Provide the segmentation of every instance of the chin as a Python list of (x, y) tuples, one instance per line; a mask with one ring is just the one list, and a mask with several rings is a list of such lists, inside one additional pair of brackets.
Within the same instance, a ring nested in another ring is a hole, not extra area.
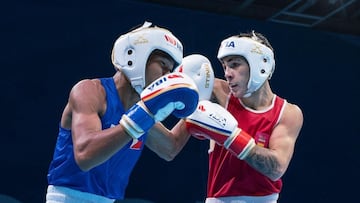
[(234, 97), (241, 98), (244, 96), (244, 92), (238, 91), (231, 91), (231, 92)]
[(240, 98), (239, 95), (240, 94), (236, 91), (231, 91), (231, 94), (235, 97)]

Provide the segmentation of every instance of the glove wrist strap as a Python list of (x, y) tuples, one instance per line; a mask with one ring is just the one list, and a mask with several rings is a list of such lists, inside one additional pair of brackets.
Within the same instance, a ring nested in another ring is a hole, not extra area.
[(142, 104), (138, 102), (138, 103), (131, 107), (127, 113), (123, 115), (120, 121), (120, 123), (124, 128), (129, 135), (135, 139), (137, 139), (140, 137), (152, 127), (155, 123), (154, 116), (145, 109), (144, 108)]
[(240, 159), (242, 160), (246, 158), (250, 152), (252, 148), (256, 146), (254, 139), (247, 133), (239, 128), (237, 128), (235, 132), (232, 135), (232, 136), (227, 139), (224, 143), (224, 147), (227, 149), (235, 155)]

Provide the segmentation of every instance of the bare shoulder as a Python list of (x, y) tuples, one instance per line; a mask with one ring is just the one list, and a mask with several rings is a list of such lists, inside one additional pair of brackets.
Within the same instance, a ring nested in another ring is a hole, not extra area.
[(69, 103), (73, 108), (82, 109), (92, 108), (92, 110), (99, 110), (105, 102), (105, 91), (102, 85), (101, 84), (100, 80), (96, 79), (84, 79), (75, 84), (71, 90), (69, 99)]
[(96, 93), (102, 89), (104, 89), (103, 88), (99, 79), (83, 79), (75, 84), (72, 89), (71, 92), (77, 93), (81, 93), (86, 92)]
[(291, 103), (287, 103), (285, 107), (281, 121), (284, 125), (288, 126), (298, 133), (294, 133), (297, 134), (298, 134), (303, 124), (303, 113), (301, 109), (298, 105)]
[(214, 83), (213, 92), (212, 96), (211, 101), (215, 102), (223, 106), (225, 106), (227, 98), (227, 97), (230, 92), (227, 82), (225, 80), (217, 78), (215, 78)]
[[(290, 103), (286, 103), (284, 110), (283, 110), (281, 118), (277, 126), (273, 130), (271, 137), (270, 143), (269, 144), (269, 148), (273, 149), (277, 149), (284, 152), (284, 154), (291, 155), (296, 141), (300, 133), (303, 123), (303, 114), (301, 110), (298, 105)], [(287, 156), (289, 162), (291, 156)]]

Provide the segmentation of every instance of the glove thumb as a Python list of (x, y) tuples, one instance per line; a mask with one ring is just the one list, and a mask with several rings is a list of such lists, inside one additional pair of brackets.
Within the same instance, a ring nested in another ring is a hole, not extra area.
[(154, 117), (156, 122), (161, 121), (162, 121), (170, 115), (175, 109), (177, 110), (181, 110), (185, 108), (185, 104), (182, 102), (179, 101), (175, 102), (170, 102), (165, 106), (157, 111), (157, 112)]

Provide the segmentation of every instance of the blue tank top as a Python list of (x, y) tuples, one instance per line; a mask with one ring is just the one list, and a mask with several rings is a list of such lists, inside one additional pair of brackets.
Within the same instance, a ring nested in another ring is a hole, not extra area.
[[(63, 128), (59, 125), (59, 131), (55, 148), (53, 159), (50, 164), (47, 177), (49, 185), (63, 186), (81, 191), (99, 195), (114, 199), (124, 199), (124, 194), (132, 171), (142, 152), (147, 135), (146, 134), (137, 140), (131, 141), (104, 163), (86, 172), (81, 170), (76, 163), (74, 157), (71, 131)], [(106, 93), (107, 108), (105, 114), (101, 119), (102, 125), (102, 129), (106, 129), (118, 124), (121, 117), (125, 112), (117, 92), (113, 78), (100, 78), (102, 84), (105, 89)]]

